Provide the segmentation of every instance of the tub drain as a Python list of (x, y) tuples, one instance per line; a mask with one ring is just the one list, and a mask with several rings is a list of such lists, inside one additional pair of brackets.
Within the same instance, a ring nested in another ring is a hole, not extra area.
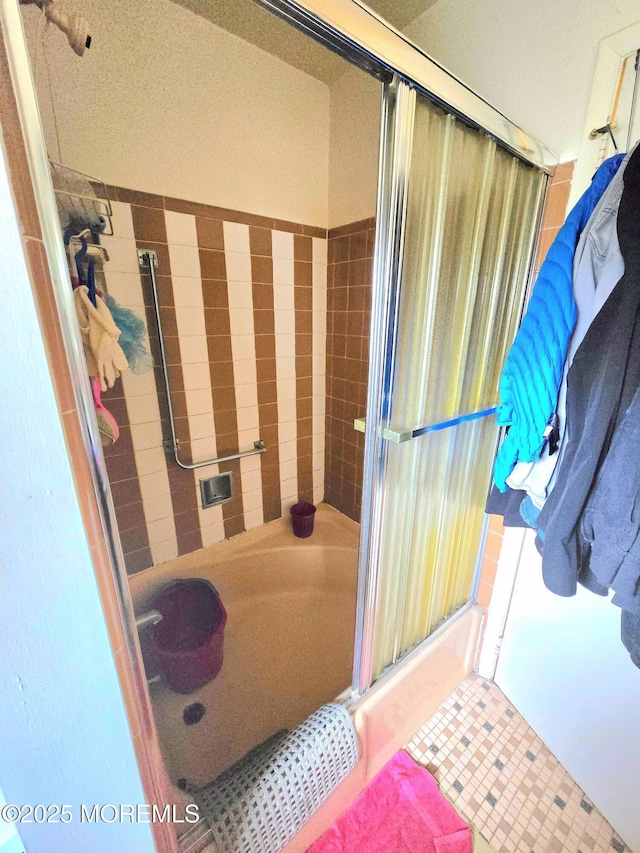
[(183, 720), (186, 725), (192, 725), (198, 723), (204, 715), (206, 711), (205, 707), (200, 703), (194, 703), (185, 707), (183, 714)]

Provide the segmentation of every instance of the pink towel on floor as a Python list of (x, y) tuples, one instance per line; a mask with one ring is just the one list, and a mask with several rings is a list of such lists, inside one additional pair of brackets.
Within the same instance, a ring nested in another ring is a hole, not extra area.
[(308, 853), (472, 853), (470, 829), (441, 794), (435, 781), (428, 771), (413, 761), (402, 749), (389, 762), (345, 813), (309, 848)]

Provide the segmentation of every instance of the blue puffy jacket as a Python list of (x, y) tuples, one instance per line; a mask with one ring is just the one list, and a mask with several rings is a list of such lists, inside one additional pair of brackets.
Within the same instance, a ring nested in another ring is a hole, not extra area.
[(498, 424), (510, 428), (497, 454), (494, 470), (494, 482), (500, 491), (507, 491), (506, 479), (518, 461), (532, 462), (538, 459), (545, 442), (544, 434), (548, 421), (555, 410), (570, 338), (576, 322), (577, 315), (573, 292), (573, 261), (578, 239), (597, 203), (618, 169), (625, 155), (621, 154), (607, 159), (598, 169), (591, 184), (571, 211), (549, 250), (539, 272), (526, 313), (506, 360), (500, 383), (500, 405), (497, 416)]

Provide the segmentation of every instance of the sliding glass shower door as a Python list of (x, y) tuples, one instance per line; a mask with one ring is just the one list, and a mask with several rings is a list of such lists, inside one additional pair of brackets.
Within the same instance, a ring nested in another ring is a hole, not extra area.
[(474, 569), (483, 528), (484, 506), (497, 437), (494, 415), (501, 367), (515, 331), (528, 274), (545, 182), (544, 173), (510, 153), (491, 137), (471, 127), (398, 80), (389, 86), (382, 191), (389, 199), (387, 208), (381, 195), (374, 313), (385, 318), (372, 336), (371, 361), (380, 356), (372, 372), (367, 423), (366, 463), (373, 483), (370, 499), (363, 507), (361, 593), (367, 613), (359, 626), (360, 665), (353, 688), (359, 692), (471, 598)]

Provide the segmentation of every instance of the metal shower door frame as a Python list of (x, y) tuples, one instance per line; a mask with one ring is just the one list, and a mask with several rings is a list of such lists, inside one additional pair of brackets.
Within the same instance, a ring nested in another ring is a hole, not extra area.
[[(366, 423), (372, 427), (366, 430), (365, 440), (353, 675), (349, 702), (357, 701), (373, 683), (373, 657), (379, 589), (386, 466), (388, 439), (384, 427), (391, 400), (406, 216), (406, 209), (417, 90), (471, 126), (494, 137), (502, 146), (525, 161), (548, 173), (558, 158), (431, 59), (424, 52), (358, 0), (257, 0), (258, 3), (383, 82), (375, 242), (374, 250)], [(491, 411), (471, 414), (471, 418), (490, 415)], [(416, 436), (434, 427), (417, 428)]]
[(396, 348), (400, 283), (404, 245), (408, 186), (417, 93), (397, 76), (392, 81), (384, 86), (381, 122), (379, 171), (372, 287), (366, 422), (374, 427), (365, 430), (365, 441), (354, 656), (352, 698), (357, 698), (367, 690), (372, 681), (373, 657), (380, 572), (382, 536), (388, 442), (382, 428), (387, 421), (391, 402), (393, 367)]
[[(558, 159), (437, 64), (364, 5), (352, 0), (258, 0), (258, 2), (383, 82), (375, 246), (374, 250), (367, 406), (364, 461), (353, 674), (350, 701), (356, 701), (373, 683), (373, 660), (380, 575), (387, 458), (389, 436), (384, 429), (391, 400), (397, 337), (397, 314), (400, 295), (408, 187), (417, 90), (471, 126), (495, 137), (506, 149), (547, 173)], [(469, 418), (491, 415), (494, 410), (468, 414)], [(433, 429), (433, 425), (415, 429), (415, 436)], [(408, 440), (412, 435), (393, 440)]]
[[(426, 55), (420, 48), (357, 0), (256, 0), (259, 4), (384, 83), (376, 239), (375, 243), (370, 373), (367, 410), (369, 424), (377, 424), (389, 401), (389, 367), (395, 341), (395, 311), (397, 306), (399, 261), (402, 255), (407, 169), (413, 131), (412, 117), (417, 89), (470, 125), (490, 134), (515, 155), (547, 172), (558, 162), (553, 154)], [(28, 161), (79, 418), (79, 424), (108, 552), (127, 648), (135, 676), (138, 699), (148, 735), (154, 730), (151, 710), (110, 487), (104, 461), (72, 298), (68, 286), (68, 275), (45, 144), (18, 0), (1, 0), (0, 17), (24, 137)], [(357, 631), (354, 658), (354, 695), (361, 695), (371, 684), (371, 658), (378, 571), (376, 547), (380, 539), (380, 514), (383, 498), (379, 476), (384, 454), (383, 438), (377, 426), (369, 430), (365, 444), (365, 475), (358, 589)]]

